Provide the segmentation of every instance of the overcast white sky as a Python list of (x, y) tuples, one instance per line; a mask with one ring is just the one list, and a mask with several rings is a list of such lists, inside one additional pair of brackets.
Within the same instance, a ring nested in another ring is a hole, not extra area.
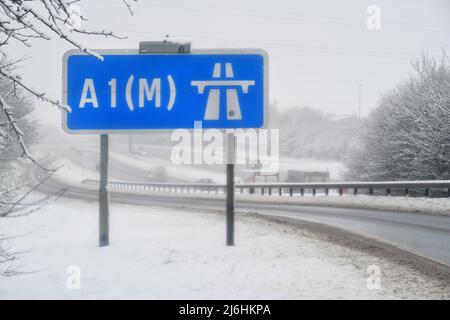
[[(327, 112), (342, 114), (356, 112), (358, 104), (358, 85), (362, 83), (362, 106), (364, 115), (373, 108), (380, 94), (408, 76), (411, 69), (410, 60), (418, 57), (423, 49), (434, 55), (439, 55), (442, 47), (450, 51), (450, 1), (446, 0), (344, 0), (340, 1), (328, 0), (313, 1), (299, 0), (188, 0), (140, 0), (134, 4), (135, 15), (131, 17), (121, 0), (91, 0), (79, 2), (83, 15), (89, 19), (82, 27), (100, 29), (110, 29), (119, 34), (129, 36), (126, 40), (86, 37), (82, 41), (91, 48), (137, 48), (139, 41), (162, 39), (167, 35), (192, 39), (194, 48), (248, 47), (265, 49), (269, 53), (270, 69), (270, 101), (276, 101), (283, 108), (295, 105), (309, 105)], [(20, 73), (35, 88), (57, 98), (61, 96), (61, 57), (70, 46), (59, 39), (49, 41), (37, 41), (31, 49), (16, 45), (9, 51), (14, 54), (30, 56)], [(369, 30), (366, 26), (367, 15), (366, 10), (369, 5), (378, 5), (381, 10), (381, 30)], [(41, 122), (59, 124), (61, 114), (52, 107), (38, 103)]]

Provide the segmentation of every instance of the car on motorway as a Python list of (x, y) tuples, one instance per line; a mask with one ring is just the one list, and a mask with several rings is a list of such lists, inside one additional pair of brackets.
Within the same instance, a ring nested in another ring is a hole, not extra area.
[(164, 166), (155, 166), (150, 169), (147, 174), (150, 181), (152, 182), (156, 182), (165, 183), (168, 181), (168, 177), (167, 168)]
[[(212, 185), (216, 184), (212, 179), (208, 178), (202, 178), (198, 180), (197, 179), (196, 183), (203, 184), (210, 184)], [(211, 189), (210, 188), (206, 186), (198, 188), (203, 191), (207, 191)]]

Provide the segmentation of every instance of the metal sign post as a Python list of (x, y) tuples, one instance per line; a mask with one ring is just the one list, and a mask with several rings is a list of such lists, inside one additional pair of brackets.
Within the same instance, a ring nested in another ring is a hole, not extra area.
[(235, 154), (235, 138), (234, 133), (226, 133), (227, 154), (226, 175), (227, 175), (226, 198), (226, 240), (227, 246), (234, 246), (234, 195), (235, 191), (234, 178)]
[(99, 199), (99, 247), (109, 246), (109, 194), (107, 184), (108, 186), (108, 173), (109, 151), (109, 136), (103, 133), (100, 137), (100, 176)]

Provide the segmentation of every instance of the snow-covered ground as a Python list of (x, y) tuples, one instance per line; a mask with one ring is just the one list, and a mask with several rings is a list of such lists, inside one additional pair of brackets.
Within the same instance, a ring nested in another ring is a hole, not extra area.
[(389, 196), (348, 195), (338, 196), (331, 196), (320, 195), (315, 197), (310, 195), (304, 196), (298, 196), (290, 197), (286, 195), (280, 197), (275, 195), (271, 196), (247, 195), (237, 195), (237, 199), (274, 203), (288, 203), (306, 205), (328, 206), (332, 207), (355, 208), (411, 212), (419, 212), (427, 214), (435, 214), (450, 215), (450, 200), (446, 198), (403, 197)]
[(123, 154), (115, 152), (111, 152), (110, 157), (119, 163), (123, 164), (125, 166), (147, 171), (153, 166), (158, 165), (164, 165), (167, 169), (168, 177), (175, 177), (182, 180), (195, 182), (202, 178), (209, 178), (218, 183), (225, 183), (225, 173), (206, 169), (203, 167), (192, 165), (179, 165), (173, 164), (170, 160), (163, 160), (154, 158), (150, 159), (146, 157), (135, 155)]
[[(83, 180), (88, 179), (99, 180), (99, 173), (92, 168), (83, 167), (76, 163), (66, 158), (61, 158), (53, 163), (53, 167), (59, 168), (54, 174), (52, 178), (58, 181), (64, 182), (66, 184), (70, 186), (81, 186)], [(115, 178), (113, 174), (111, 174), (111, 179)]]
[[(236, 227), (236, 247), (225, 247), (225, 224), (223, 214), (207, 212), (197, 212), (149, 207), (112, 204), (111, 212), (111, 247), (97, 248), (97, 203), (71, 200), (63, 198), (28, 216), (14, 218), (0, 219), (0, 229), (9, 236), (19, 236), (3, 244), (12, 247), (14, 251), (24, 251), (14, 265), (24, 273), (10, 277), (0, 277), (0, 299), (32, 298), (37, 299), (125, 298), (166, 299), (286, 299), (315, 298), (322, 299), (345, 298), (365, 299), (394, 298), (450, 298), (449, 287), (389, 260), (334, 244), (312, 233), (289, 226), (266, 221), (251, 215), (238, 216)], [(367, 267), (376, 265), (381, 271), (381, 289), (369, 289)], [(78, 271), (80, 271), (80, 289), (76, 289)]]
[[(147, 175), (149, 170), (156, 166), (163, 166), (167, 169), (167, 173), (169, 181), (176, 181), (195, 182), (202, 178), (208, 178), (217, 183), (225, 183), (225, 171), (210, 170), (208, 166), (186, 165), (178, 165), (174, 164), (168, 159), (162, 159), (158, 157), (147, 157), (136, 154), (131, 154), (125, 151), (110, 151), (110, 159), (118, 164), (130, 169), (141, 171), (144, 177)], [(61, 145), (47, 146), (38, 145), (35, 149), (34, 153), (40, 158), (52, 153), (54, 159), (58, 159), (53, 163), (53, 167), (65, 166), (58, 170), (58, 176), (69, 179), (74, 178), (73, 182), (77, 184), (84, 179), (98, 179), (99, 173), (94, 169), (98, 163), (97, 156), (93, 163), (92, 154), (99, 155), (99, 150), (94, 146), (90, 145), (79, 147)], [(110, 170), (109, 176), (110, 180), (125, 180), (115, 176), (114, 170)], [(133, 181), (133, 177), (129, 177), (126, 181)], [(91, 153), (90, 157), (86, 157), (87, 153)]]

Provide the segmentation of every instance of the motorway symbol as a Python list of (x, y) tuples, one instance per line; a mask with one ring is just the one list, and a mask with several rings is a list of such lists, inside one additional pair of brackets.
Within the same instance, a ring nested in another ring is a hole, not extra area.
[[(192, 81), (191, 84), (198, 87), (198, 93), (203, 93), (206, 87), (225, 86), (229, 88), (226, 90), (227, 120), (240, 120), (242, 119), (238, 97), (237, 89), (232, 86), (239, 86), (245, 95), (248, 91), (248, 87), (255, 84), (254, 80), (211, 80), (209, 81)], [(204, 120), (219, 120), (220, 96), (220, 89), (216, 88), (217, 89), (210, 89), (208, 97)], [(217, 79), (221, 77), (221, 63), (215, 63), (212, 78)], [(231, 63), (225, 63), (226, 71), (226, 79), (233, 79), (234, 75)]]
[(69, 133), (128, 133), (143, 131), (185, 128), (192, 129), (196, 121), (202, 121), (202, 128), (259, 128), (264, 126), (266, 121), (267, 89), (267, 59), (264, 52), (257, 50), (248, 51), (238, 50), (207, 50), (195, 52), (191, 54), (138, 54), (129, 50), (125, 51), (105, 50), (100, 52), (105, 59), (102, 61), (92, 56), (73, 51), (66, 53), (63, 60), (63, 102), (71, 107), (71, 112), (63, 114), (63, 126)]

